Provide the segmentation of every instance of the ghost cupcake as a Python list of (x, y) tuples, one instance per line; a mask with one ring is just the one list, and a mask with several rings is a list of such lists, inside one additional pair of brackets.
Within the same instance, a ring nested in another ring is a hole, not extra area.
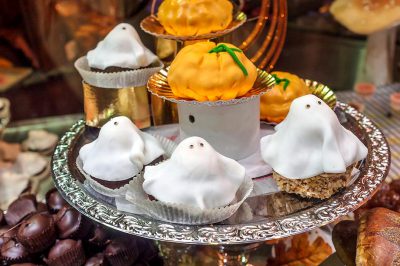
[(351, 132), (343, 127), (340, 123), (333, 110), (315, 95), (307, 95), (295, 99), (292, 103), (287, 117), (275, 128), (276, 132), (261, 139), (261, 151), (264, 161), (273, 168), (273, 177), (281, 190), (290, 193), (294, 193), (306, 198), (326, 199), (345, 186), (349, 180), (354, 164), (367, 156), (368, 151), (365, 145)]
[[(245, 168), (235, 161), (220, 154), (213, 149), (210, 144), (200, 137), (191, 137), (182, 141), (177, 147), (170, 159), (156, 165), (146, 167), (142, 181), (143, 185), (138, 179), (130, 192), (128, 190), (127, 199), (139, 205), (149, 215), (161, 220), (172, 222), (192, 224), (209, 223), (217, 222), (228, 218), (233, 214), (252, 190), (252, 181), (245, 177)], [(142, 189), (142, 194), (136, 193), (138, 188)]]
[(120, 116), (112, 119), (103, 126), (100, 131), (97, 139), (90, 143), (85, 145), (80, 149), (77, 164), (84, 174), (94, 189), (101, 193), (105, 194), (121, 188), (127, 184), (143, 170), (144, 166), (151, 164), (163, 159), (165, 152), (161, 143), (153, 136), (141, 131), (126, 117)]
[(116, 26), (104, 39), (97, 44), (96, 48), (88, 52), (86, 56), (80, 58), (75, 62), (75, 66), (85, 81), (91, 85), (103, 88), (118, 88), (134, 86), (141, 86), (146, 84), (147, 80), (151, 75), (159, 70), (163, 66), (160, 60), (149, 49), (145, 47), (134, 27), (126, 23), (121, 23)]

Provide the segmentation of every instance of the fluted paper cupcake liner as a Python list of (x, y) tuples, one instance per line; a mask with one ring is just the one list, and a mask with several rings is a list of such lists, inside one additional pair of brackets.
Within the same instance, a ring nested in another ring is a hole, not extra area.
[(130, 182), (126, 195), (126, 199), (140, 209), (147, 215), (151, 217), (162, 221), (181, 224), (188, 224), (192, 225), (216, 223), (227, 219), (235, 213), (244, 201), (250, 194), (253, 188), (253, 182), (250, 178), (246, 178), (239, 188), (236, 194), (236, 198), (234, 202), (227, 206), (209, 209), (202, 209), (181, 204), (167, 203), (155, 200), (150, 200), (148, 196), (143, 189), (144, 176), (142, 176)]
[(137, 254), (135, 254), (135, 249), (128, 249), (126, 250), (122, 250), (119, 254), (111, 255), (105, 255), (107, 259), (110, 263), (111, 265), (116, 266), (132, 265), (136, 260), (137, 258)]
[(135, 87), (142, 86), (146, 85), (149, 78), (163, 67), (163, 63), (159, 60), (156, 62), (154, 67), (149, 66), (149, 67), (132, 70), (129, 70), (117, 72), (112, 72), (108, 73), (92, 71), (89, 66), (86, 56), (83, 56), (75, 61), (75, 67), (78, 71), (84, 81), (93, 86), (104, 88), (116, 89), (118, 88)]
[(77, 246), (70, 249), (65, 252), (58, 257), (54, 259), (47, 259), (46, 262), (49, 266), (62, 266), (79, 265), (83, 265), (86, 259), (85, 258), (85, 253), (81, 243), (80, 239), (79, 242)]
[[(143, 171), (140, 172), (131, 178), (133, 179), (127, 184), (121, 187), (116, 189), (112, 189), (105, 186), (101, 184), (95, 180), (88, 174), (83, 170), (83, 163), (79, 156), (78, 156), (76, 160), (76, 165), (78, 169), (81, 173), (86, 179), (89, 185), (97, 192), (103, 195), (110, 197), (125, 197), (126, 192), (129, 185), (135, 179), (143, 174)], [(151, 135), (159, 141), (165, 152), (164, 157), (169, 158), (177, 146), (176, 143), (160, 135), (153, 134)]]

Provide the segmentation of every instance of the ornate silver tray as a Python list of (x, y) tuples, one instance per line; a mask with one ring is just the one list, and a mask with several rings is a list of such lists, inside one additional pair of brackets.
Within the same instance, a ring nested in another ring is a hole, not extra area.
[(226, 221), (217, 224), (200, 226), (190, 226), (166, 223), (139, 215), (130, 214), (119, 211), (114, 207), (112, 202), (107, 202), (91, 194), (83, 184), (84, 179), (76, 168), (75, 161), (79, 147), (95, 138), (97, 133), (92, 129), (86, 128), (83, 121), (77, 122), (62, 138), (54, 154), (52, 162), (52, 168), (55, 185), (66, 200), (73, 206), (89, 218), (114, 229), (146, 238), (179, 243), (198, 244), (218, 244), (225, 245), (257, 242), (285, 237), (307, 231), (330, 223), (356, 209), (371, 197), (388, 174), (390, 163), (390, 151), (386, 140), (382, 132), (365, 116), (346, 104), (338, 103), (336, 110), (337, 115), (344, 126), (353, 132), (368, 146), (369, 152), (368, 157), (357, 165), (360, 173), (353, 183), (327, 200), (321, 201), (302, 199), (286, 193), (278, 193), (251, 197), (246, 200), (242, 210)]

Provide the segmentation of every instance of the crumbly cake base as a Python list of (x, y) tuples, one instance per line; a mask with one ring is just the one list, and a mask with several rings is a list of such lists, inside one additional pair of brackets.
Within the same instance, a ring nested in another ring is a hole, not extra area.
[(351, 177), (351, 173), (354, 165), (350, 165), (352, 166), (347, 167), (346, 172), (341, 174), (329, 174), (327, 173), (316, 176), (310, 178), (302, 179), (289, 179), (273, 171), (273, 177), (277, 184), (280, 190), (289, 193), (293, 193), (305, 198), (327, 199), (337, 192), (342, 188), (344, 188)]

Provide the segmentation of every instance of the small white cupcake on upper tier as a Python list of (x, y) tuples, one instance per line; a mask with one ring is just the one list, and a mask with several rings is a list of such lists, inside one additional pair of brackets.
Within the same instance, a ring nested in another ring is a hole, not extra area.
[(88, 52), (87, 56), (81, 57), (76, 61), (75, 66), (78, 70), (84, 80), (91, 85), (103, 88), (117, 88), (135, 86), (142, 86), (146, 84), (149, 77), (154, 73), (161, 69), (163, 65), (156, 55), (155, 55), (147, 48), (143, 44), (136, 30), (129, 24), (125, 23), (121, 23), (114, 28), (104, 39), (98, 43), (96, 48)]

